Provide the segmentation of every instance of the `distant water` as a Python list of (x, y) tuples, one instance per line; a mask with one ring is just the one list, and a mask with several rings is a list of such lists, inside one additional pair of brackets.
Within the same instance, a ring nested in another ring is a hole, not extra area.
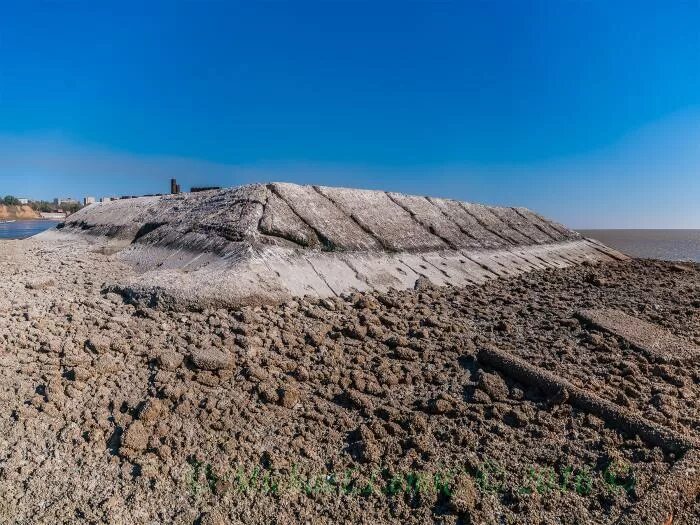
[(679, 229), (669, 230), (655, 229), (651, 230), (631, 229), (610, 229), (608, 230), (580, 230), (581, 234), (598, 240), (631, 256), (679, 261), (693, 261), (700, 262), (700, 230), (683, 230)]
[(60, 222), (58, 221), (46, 220), (17, 220), (16, 222), (8, 223), (4, 223), (0, 221), (0, 239), (23, 239), (35, 235), (55, 226)]

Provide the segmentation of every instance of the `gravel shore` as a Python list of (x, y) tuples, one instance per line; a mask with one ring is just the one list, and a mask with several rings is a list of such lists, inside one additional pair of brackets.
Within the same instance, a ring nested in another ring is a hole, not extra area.
[[(162, 311), (129, 304), (119, 295), (106, 291), (112, 283), (132, 277), (132, 268), (77, 242), (0, 241), (0, 523), (276, 523), (613, 524), (664, 479), (681, 457), (617, 430), (598, 417), (572, 407), (563, 396), (549, 396), (479, 363), (478, 349), (489, 346), (503, 350), (689, 439), (700, 439), (700, 361), (658, 363), (619, 336), (591, 327), (574, 314), (583, 309), (613, 309), (663, 328), (693, 348), (700, 346), (700, 265), (637, 260), (532, 272), (468, 288), (436, 287), (419, 278), (415, 290), (348, 294), (340, 298), (302, 299), (275, 306), (181, 312)], [(700, 503), (673, 515), (673, 525), (700, 523)]]

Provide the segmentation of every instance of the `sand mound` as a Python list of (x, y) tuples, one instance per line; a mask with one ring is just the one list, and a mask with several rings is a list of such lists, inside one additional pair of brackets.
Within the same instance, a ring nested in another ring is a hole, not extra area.
[(413, 288), (421, 278), (437, 285), (469, 285), (537, 269), (560, 268), (581, 263), (625, 259), (623, 255), (523, 208), (492, 207), (458, 201), (375, 191), (275, 183), (207, 192), (132, 199), (92, 205), (71, 216), (60, 229), (43, 234), (44, 238), (87, 237), (98, 249), (112, 253), (134, 265), (140, 276), (118, 286), (119, 290), (139, 302), (175, 307), (194, 303), (208, 305), (275, 303), (306, 295), (318, 297), (336, 296), (346, 292)]

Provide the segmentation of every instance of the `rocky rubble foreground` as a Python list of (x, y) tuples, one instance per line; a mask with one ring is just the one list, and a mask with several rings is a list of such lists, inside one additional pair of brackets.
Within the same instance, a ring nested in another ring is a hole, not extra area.
[[(129, 305), (122, 296), (107, 292), (111, 283), (129, 278), (133, 270), (105, 254), (76, 249), (76, 243), (25, 241), (0, 242), (0, 523), (386, 523), (503, 524), (614, 523), (668, 475), (679, 456), (617, 430), (598, 417), (572, 408), (562, 396), (548, 396), (478, 362), (478, 349), (490, 345), (511, 353), (694, 440), (700, 433), (700, 367), (699, 363), (654, 363), (617, 336), (591, 328), (574, 315), (580, 308), (612, 308), (667, 329), (690, 345), (700, 345), (700, 266), (649, 261), (633, 261), (537, 271), (471, 288), (437, 287), (419, 278), (414, 290), (346, 294), (335, 298), (299, 299), (277, 306), (174, 312)], [(673, 525), (700, 523), (700, 503), (673, 514)]]

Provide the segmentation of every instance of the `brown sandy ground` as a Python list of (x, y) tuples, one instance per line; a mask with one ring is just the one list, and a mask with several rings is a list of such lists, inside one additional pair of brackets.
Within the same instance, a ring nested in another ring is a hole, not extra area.
[[(609, 427), (603, 421), (481, 366), (475, 356), (478, 348), (488, 343), (524, 358), (614, 402), (637, 410), (650, 420), (699, 438), (700, 364), (673, 365), (652, 364), (621, 339), (584, 326), (572, 315), (579, 308), (609, 307), (668, 328), (691, 346), (700, 344), (700, 266), (645, 261), (537, 272), (472, 288), (435, 288), (420, 282), (417, 291), (351, 295), (330, 300), (301, 300), (280, 306), (197, 312), (166, 312), (126, 305), (120, 296), (104, 292), (105, 285), (129, 275), (129, 269), (98, 253), (87, 253), (72, 244), (7, 241), (0, 243), (0, 523), (334, 523), (611, 524), (665, 476), (677, 458)], [(700, 523), (698, 504), (673, 520), (674, 525)]]
[(41, 218), (41, 214), (27, 205), (8, 206), (0, 203), (0, 220), (16, 220), (39, 219)]

